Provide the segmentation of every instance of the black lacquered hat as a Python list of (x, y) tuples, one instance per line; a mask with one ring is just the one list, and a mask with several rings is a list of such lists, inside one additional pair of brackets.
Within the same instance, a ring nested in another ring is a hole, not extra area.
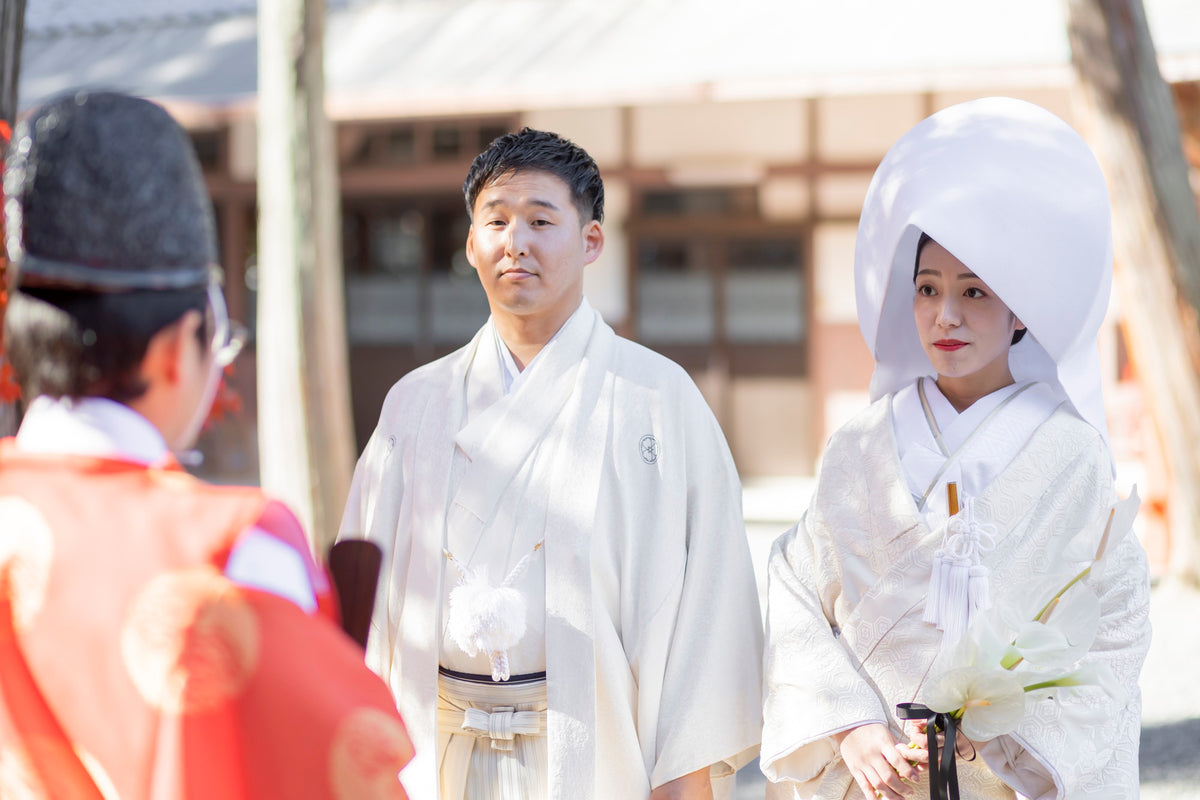
[(212, 208), (192, 144), (183, 130), (159, 105), (119, 93), (81, 91), (59, 96), (40, 107), (17, 124), (4, 172), (6, 250), (16, 272), (15, 285), (107, 292), (201, 288), (209, 282), (211, 267), (217, 260)]

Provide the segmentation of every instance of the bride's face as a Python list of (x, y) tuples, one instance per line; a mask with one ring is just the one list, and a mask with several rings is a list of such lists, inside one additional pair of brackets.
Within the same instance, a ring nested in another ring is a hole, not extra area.
[(913, 306), (915, 319), (922, 346), (941, 378), (960, 379), (969, 377), (981, 384), (978, 389), (985, 394), (1013, 382), (1008, 366), (1008, 355), (1014, 332), (1024, 327), (1012, 312), (979, 277), (964, 264), (935, 241), (927, 241), (918, 260)]

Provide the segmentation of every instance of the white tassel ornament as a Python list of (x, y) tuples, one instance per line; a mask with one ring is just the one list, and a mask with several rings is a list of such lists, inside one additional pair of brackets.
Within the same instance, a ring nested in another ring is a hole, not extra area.
[(454, 564), (460, 575), (459, 583), (450, 593), (447, 632), (456, 645), (471, 658), (481, 653), (489, 657), (492, 680), (498, 682), (509, 680), (511, 676), (507, 651), (518, 644), (526, 632), (526, 604), (524, 596), (511, 586), (524, 572), (531, 558), (544, 545), (542, 540), (513, 569), (500, 585), (493, 585), (489, 579), (486, 568), (475, 570), (464, 564), (451, 553), (444, 550), (445, 556)]
[(490, 659), (493, 681), (504, 681), (510, 678), (507, 650), (519, 643), (526, 630), (526, 602), (520, 592), (508, 586), (492, 586), (484, 569), (463, 579), (451, 592), (448, 625), (449, 637), (470, 657), (484, 652)]
[(989, 570), (982, 562), (983, 555), (995, 547), (995, 526), (980, 523), (976, 517), (974, 501), (969, 501), (963, 505), (961, 514), (957, 513), (957, 491), (953, 484), (949, 484), (951, 503), (951, 514), (942, 548), (936, 552), (932, 566), (923, 620), (943, 631), (942, 650), (952, 648), (965, 634), (971, 622), (977, 615), (991, 607)]
[(937, 625), (940, 615), (940, 607), (942, 592), (941, 587), (945, 556), (944, 551), (939, 549), (935, 554), (932, 565), (930, 583), (928, 588), (926, 604), (923, 620), (926, 624)]

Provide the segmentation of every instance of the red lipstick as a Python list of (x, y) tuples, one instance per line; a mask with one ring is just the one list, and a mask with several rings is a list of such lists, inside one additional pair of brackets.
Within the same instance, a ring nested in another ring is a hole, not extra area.
[(967, 343), (959, 340), (950, 339), (936, 340), (932, 345), (936, 348), (943, 351), (955, 351), (967, 345)]

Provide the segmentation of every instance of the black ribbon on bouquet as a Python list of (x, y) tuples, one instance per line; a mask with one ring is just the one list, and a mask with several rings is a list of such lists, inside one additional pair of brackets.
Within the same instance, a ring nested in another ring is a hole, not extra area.
[[(897, 716), (904, 720), (925, 721), (929, 756), (930, 784), (930, 800), (960, 800), (956, 762), (956, 746), (957, 720), (950, 713), (935, 712), (924, 705), (916, 703), (898, 703), (897, 708)], [(944, 746), (939, 754), (937, 732), (944, 732)]]

